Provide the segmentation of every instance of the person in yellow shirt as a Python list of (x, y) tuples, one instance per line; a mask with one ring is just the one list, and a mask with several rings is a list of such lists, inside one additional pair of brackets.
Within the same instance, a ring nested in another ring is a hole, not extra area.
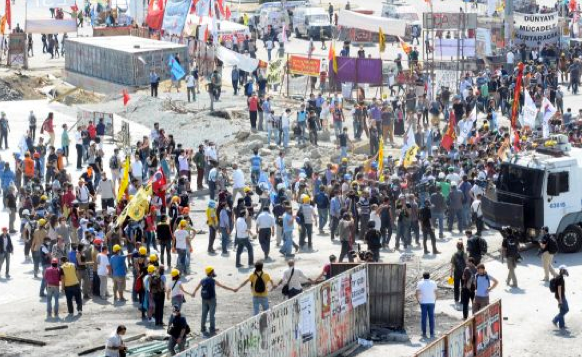
[(213, 247), (216, 235), (216, 231), (218, 227), (218, 217), (216, 209), (216, 201), (210, 200), (207, 207), (206, 212), (207, 223), (209, 230), (209, 237), (208, 250), (207, 250), (209, 254), (214, 254), (216, 253)]
[(274, 284), (269, 274), (263, 271), (263, 261), (259, 261), (254, 264), (255, 270), (245, 281), (241, 283), (239, 287), (234, 290), (236, 292), (243, 287), (249, 282), (251, 283), (251, 292), (253, 300), (253, 309), (254, 315), (258, 315), (262, 306), (263, 311), (269, 310), (269, 304), (267, 284), (271, 284), (271, 291), (275, 288)]
[(62, 278), (61, 281), (62, 289), (66, 296), (68, 312), (70, 315), (73, 314), (73, 299), (74, 297), (77, 307), (77, 311), (79, 315), (82, 315), (82, 301), (80, 284), (77, 275), (76, 268), (74, 264), (68, 261), (67, 257), (61, 257), (61, 274)]

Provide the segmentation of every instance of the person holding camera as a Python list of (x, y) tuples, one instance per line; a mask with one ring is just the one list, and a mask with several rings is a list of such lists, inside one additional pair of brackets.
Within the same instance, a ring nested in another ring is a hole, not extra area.
[(313, 284), (315, 281), (307, 277), (306, 277), (302, 270), (296, 268), (294, 259), (287, 260), (288, 267), (289, 268), (285, 270), (281, 279), (273, 288), (274, 289), (283, 284), (282, 290), (282, 294), (289, 299), (303, 292), (302, 284), (306, 282)]
[(123, 337), (126, 333), (127, 328), (123, 325), (119, 325), (114, 333), (106, 340), (105, 349), (105, 357), (121, 357), (126, 355), (127, 348), (123, 341)]

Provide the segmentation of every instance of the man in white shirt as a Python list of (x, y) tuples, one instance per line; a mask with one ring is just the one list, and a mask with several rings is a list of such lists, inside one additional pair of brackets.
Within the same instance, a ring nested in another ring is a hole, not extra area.
[(291, 298), (299, 294), (303, 291), (302, 287), (302, 283), (309, 282), (314, 283), (312, 279), (306, 277), (303, 272), (299, 269), (295, 268), (295, 263), (293, 259), (292, 259), (287, 262), (288, 266), (288, 269), (284, 271), (282, 278), (279, 283), (275, 285), (274, 289), (276, 289), (279, 285), (283, 284), (283, 288), (287, 287), (287, 293), (285, 294), (287, 298)]
[(426, 321), (428, 316), (430, 331), (430, 337), (435, 338), (434, 327), (434, 312), (437, 295), (437, 285), (435, 281), (430, 279), (430, 274), (426, 271), (423, 275), (423, 280), (418, 282), (416, 292), (416, 298), (421, 308), (421, 322), (422, 336), (425, 340), (427, 338), (426, 331)]
[(235, 222), (236, 232), (235, 243), (237, 244), (236, 259), (236, 267), (241, 269), (242, 265), (240, 263), (240, 258), (244, 248), (246, 247), (248, 254), (248, 265), (253, 267), (253, 249), (251, 244), (249, 235), (250, 231), (246, 222), (245, 215), (241, 212)]
[(115, 208), (115, 189), (113, 181), (107, 179), (105, 172), (102, 172), (102, 179), (100, 184), (97, 189), (97, 193), (101, 195), (101, 207), (104, 211), (108, 207)]
[(291, 111), (290, 109), (286, 109), (284, 114), (282, 115), (281, 120), (281, 129), (283, 133), (283, 145), (285, 149), (287, 149), (289, 144), (290, 121)]
[(136, 155), (134, 161), (131, 165), (131, 172), (133, 179), (137, 179), (140, 184), (142, 181), (143, 169), (143, 165), (138, 155)]
[(191, 72), (185, 77), (187, 89), (187, 98), (189, 103), (190, 101), (190, 97), (192, 94), (192, 101), (196, 101), (195, 83), (195, 79)]
[(269, 206), (264, 206), (261, 212), (258, 216), (256, 220), (256, 231), (258, 235), (259, 243), (264, 254), (264, 260), (269, 260), (270, 244), (271, 237), (273, 237), (275, 232), (275, 220), (273, 216), (269, 211)]
[(239, 168), (237, 164), (236, 163), (231, 167), (233, 167), (233, 171), (232, 175), (233, 187), (232, 185), (233, 190), (232, 195), (233, 202), (236, 202), (237, 196), (238, 192), (239, 193), (244, 197), (245, 180), (243, 171)]
[(514, 55), (511, 49), (507, 52), (506, 56), (506, 60), (507, 64), (513, 65), (514, 61)]
[(471, 213), (475, 215), (476, 221), (476, 225), (477, 233), (480, 237), (482, 231), (484, 227), (483, 220), (482, 203), (481, 198), (482, 200), (482, 193), (477, 193), (476, 198), (473, 202), (471, 206)]
[(126, 332), (126, 327), (123, 325), (119, 325), (116, 330), (116, 332), (109, 337), (106, 341), (105, 350), (105, 357), (120, 357), (119, 350), (125, 350), (126, 348), (123, 341), (122, 336), (124, 336)]
[(100, 295), (101, 299), (106, 300), (107, 296), (107, 284), (108, 278), (111, 274), (111, 268), (109, 260), (107, 253), (107, 247), (108, 246), (104, 245), (101, 252), (97, 256), (97, 275), (99, 276), (100, 288)]

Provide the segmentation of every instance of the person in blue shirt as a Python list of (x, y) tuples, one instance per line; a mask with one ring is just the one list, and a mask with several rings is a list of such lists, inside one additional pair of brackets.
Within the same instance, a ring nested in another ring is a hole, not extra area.
[(282, 217), (283, 223), (283, 244), (281, 248), (280, 253), (287, 257), (293, 257), (292, 250), (293, 245), (294, 247), (293, 240), (294, 222), (295, 218), (292, 212), (292, 208), (290, 204), (286, 204), (285, 207), (285, 212)]
[(113, 284), (114, 300), (126, 301), (123, 295), (125, 288), (126, 277), (127, 273), (127, 269), (126, 262), (127, 256), (123, 254), (121, 246), (117, 245), (113, 245), (113, 255), (110, 259), (110, 263), (112, 272)]
[(250, 160), (251, 170), (251, 181), (253, 185), (257, 185), (258, 181), (261, 171), (262, 158), (260, 156), (256, 147), (254, 150), (253, 148), (253, 155)]
[(234, 95), (238, 95), (238, 88), (240, 76), (239, 71), (236, 65), (234, 65), (231, 74), (231, 79), (234, 92)]
[(301, 133), (298, 135), (297, 140), (298, 145), (305, 144), (305, 136), (307, 127), (306, 122), (307, 124), (307, 113), (305, 109), (305, 104), (301, 104), (301, 108), (297, 113), (297, 124), (301, 130)]
[(4, 206), (6, 206), (5, 201), (7, 193), (11, 183), (15, 182), (15, 176), (14, 172), (10, 170), (10, 168), (9, 163), (0, 163), (0, 167), (3, 169), (0, 173), (1, 181), (1, 186), (3, 197)]

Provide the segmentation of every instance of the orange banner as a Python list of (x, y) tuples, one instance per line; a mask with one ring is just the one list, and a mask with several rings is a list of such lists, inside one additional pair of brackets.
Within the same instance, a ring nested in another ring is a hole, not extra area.
[(289, 65), (289, 70), (291, 74), (301, 74), (311, 76), (319, 76), (320, 72), (320, 59), (310, 59), (306, 57), (294, 56), (290, 56), (288, 63)]

